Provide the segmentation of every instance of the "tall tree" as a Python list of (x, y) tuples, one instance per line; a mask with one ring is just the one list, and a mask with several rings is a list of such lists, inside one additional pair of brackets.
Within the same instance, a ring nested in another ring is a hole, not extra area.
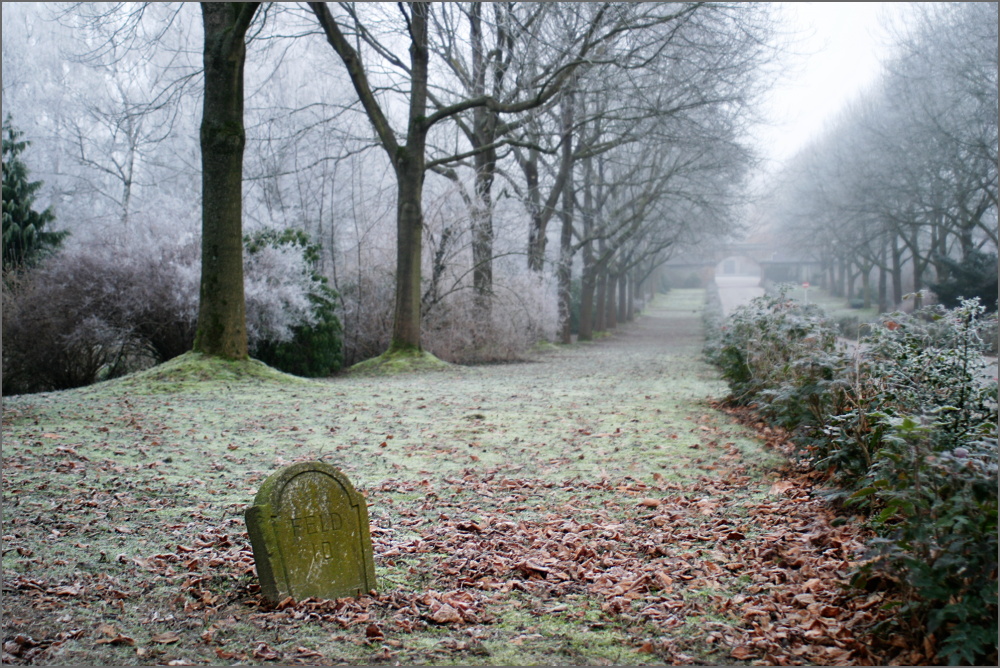
[(205, 88), (200, 141), (202, 157), (202, 269), (197, 333), (194, 344), (195, 351), (228, 359), (244, 359), (248, 358), (243, 269), (242, 199), (243, 159), (246, 136), (243, 120), (244, 102), (244, 69), (246, 53), (246, 36), (260, 3), (201, 3), (204, 31), (204, 68)]
[(918, 292), (932, 283), (945, 284), (958, 259), (974, 258), (981, 251), (991, 252), (997, 246), (997, 3), (929, 3), (917, 6), (899, 36), (897, 54), (887, 63), (881, 81), (843, 111), (825, 134), (797, 157), (783, 179), (785, 194), (775, 213), (785, 221), (785, 237), (800, 248), (811, 247), (838, 270), (833, 292), (851, 297), (859, 277), (866, 303), (871, 299), (871, 274), (877, 270), (879, 302), (883, 308), (901, 304), (904, 291), (903, 267), (911, 265), (906, 288)]
[[(397, 4), (403, 24), (399, 35), (408, 42), (409, 63), (395, 55), (397, 51), (377, 36), (386, 24), (373, 15), (382, 9), (340, 2), (345, 18), (335, 18), (326, 3), (309, 3), (329, 43), (345, 65), (361, 104), (393, 166), (397, 183), (397, 256), (395, 308), (390, 352), (414, 352), (420, 350), (421, 266), (423, 224), (422, 192), (425, 173), (430, 164), (427, 159), (428, 134), (435, 125), (478, 107), (485, 107), (495, 114), (517, 114), (537, 108), (552, 100), (581, 67), (587, 65), (597, 48), (631, 29), (674, 20), (692, 11), (686, 4), (675, 12), (658, 5), (629, 8), (603, 3), (576, 9), (589, 15), (584, 29), (559, 45), (550, 68), (530, 80), (523, 81), (519, 97), (511, 101), (500, 101), (488, 91), (471, 97), (464, 93), (439, 105), (433, 113), (428, 113), (430, 63), (429, 30), (432, 8), (430, 3), (415, 2)], [(401, 80), (379, 90), (402, 92), (407, 110), (405, 133), (394, 130), (386, 109), (370, 79), (372, 65), (365, 63), (362, 52), (351, 44), (348, 34), (401, 75)], [(482, 147), (444, 159), (437, 159), (433, 162), (442, 166), (463, 155), (467, 157), (487, 148)]]

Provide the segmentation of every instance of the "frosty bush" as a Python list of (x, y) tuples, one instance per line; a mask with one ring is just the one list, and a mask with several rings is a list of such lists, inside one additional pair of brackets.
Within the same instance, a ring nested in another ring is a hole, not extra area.
[(293, 327), (315, 325), (316, 319), (308, 295), (319, 288), (319, 282), (314, 280), (303, 261), (301, 250), (287, 245), (278, 246), (264, 245), (257, 250), (245, 253), (244, 276), (248, 342), (251, 350), (263, 342), (287, 342), (293, 338)]
[[(173, 358), (192, 349), (197, 319), (200, 269), (199, 243), (194, 238), (174, 243), (161, 239), (155, 244), (92, 245), (61, 253), (37, 268), (6, 278), (3, 296), (3, 392), (8, 394), (72, 388), (114, 377)], [(334, 314), (335, 296), (313, 272), (304, 247), (289, 243), (276, 245), (263, 244), (246, 256), (247, 326), (252, 350), (270, 358), (263, 360), (290, 372), (324, 376), (340, 367), (340, 325)], [(304, 354), (315, 362), (300, 363)], [(296, 345), (309, 352), (294, 353)]]
[(345, 367), (378, 356), (389, 348), (391, 336), (394, 301), (394, 283), (391, 273), (376, 266), (364, 267), (351, 281), (340, 284), (341, 306), (344, 329), (343, 345)]
[(851, 503), (866, 510), (879, 537), (870, 543), (872, 560), (856, 574), (860, 585), (875, 572), (889, 573), (908, 595), (899, 618), (917, 620), (936, 643), (940, 658), (950, 663), (996, 664), (997, 633), (997, 385), (986, 372), (983, 356), (986, 346), (981, 337), (984, 308), (977, 300), (965, 300), (954, 310), (938, 306), (884, 316), (862, 340), (857, 363), (845, 365), (843, 356), (834, 351), (823, 320), (780, 298), (766, 297), (736, 311), (725, 325), (713, 357), (734, 390), (733, 400), (754, 405), (762, 415), (792, 429), (794, 440), (818, 470), (835, 472)]
[(3, 353), (4, 393), (8, 394), (80, 387), (104, 378), (111, 378), (152, 363), (150, 350), (129, 320), (135, 306), (131, 291), (122, 287), (136, 284), (133, 268), (126, 264), (110, 264), (95, 256), (74, 253), (61, 255), (36, 270), (19, 275), (15, 281), (5, 282), (3, 300)]
[(818, 378), (829, 378), (828, 370), (817, 368), (812, 360), (835, 351), (836, 331), (816, 305), (803, 305), (787, 296), (788, 291), (784, 286), (775, 293), (755, 298), (748, 304), (737, 308), (721, 326), (713, 345), (707, 351), (711, 361), (720, 367), (723, 376), (732, 390), (731, 401), (747, 405), (764, 400), (769, 403), (774, 400), (773, 392), (784, 386), (813, 384)]
[[(494, 276), (494, 292), (489, 310), (483, 310), (477, 304), (471, 285), (452, 285), (448, 293), (432, 302), (424, 301), (421, 338), (424, 349), (445, 361), (463, 364), (500, 362), (520, 359), (536, 342), (555, 339), (558, 314), (554, 288), (550, 277), (539, 277), (529, 272), (497, 271)], [(344, 364), (349, 365), (380, 355), (388, 349), (393, 324), (394, 286), (391, 273), (386, 267), (373, 264), (358, 271), (350, 280), (339, 283), (344, 327)]]
[(527, 273), (494, 277), (494, 294), (489, 310), (480, 309), (471, 290), (456, 292), (443, 299), (425, 314), (422, 335), (426, 349), (441, 359), (456, 363), (484, 363), (510, 361), (521, 358), (532, 346), (542, 340), (550, 340), (555, 337), (558, 314), (554, 291), (546, 279)]
[(312, 243), (304, 231), (293, 229), (280, 231), (268, 229), (245, 238), (245, 288), (249, 347), (253, 356), (282, 371), (310, 377), (327, 376), (339, 369), (342, 361), (342, 329), (336, 313), (337, 295), (315, 271), (320, 246)]

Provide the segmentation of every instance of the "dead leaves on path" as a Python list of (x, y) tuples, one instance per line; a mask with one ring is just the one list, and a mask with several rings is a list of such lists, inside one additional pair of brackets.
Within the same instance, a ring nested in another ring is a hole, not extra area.
[[(248, 542), (239, 517), (211, 527), (203, 520), (165, 528), (178, 539), (167, 550), (143, 556), (120, 555), (113, 560), (135, 575), (115, 578), (105, 574), (78, 573), (71, 581), (50, 582), (19, 574), (4, 580), (7, 593), (32, 599), (37, 610), (120, 601), (143, 595), (135, 588), (165, 581), (174, 590), (177, 613), (211, 622), (235, 615), (264, 629), (316, 623), (344, 631), (343, 640), (381, 649), (390, 662), (406, 634), (435, 626), (490, 625), (506, 606), (527, 604), (530, 614), (540, 617), (554, 615), (597, 629), (606, 623), (627, 631), (638, 653), (675, 664), (690, 663), (712, 646), (727, 660), (775, 665), (927, 663), (928, 654), (895, 638), (875, 639), (871, 627), (886, 617), (887, 593), (847, 591), (848, 573), (862, 552), (864, 535), (852, 524), (833, 526), (834, 515), (829, 506), (812, 495), (810, 477), (789, 477), (773, 484), (765, 499), (748, 496), (748, 480), (737, 466), (720, 476), (681, 486), (658, 477), (652, 486), (633, 479), (553, 482), (500, 477), (499, 472), (471, 470), (442, 482), (455, 490), (457, 501), (444, 502), (445, 491), (429, 481), (387, 481), (368, 491), (371, 506), (392, 507), (396, 520), (372, 527), (376, 556), (381, 568), (406, 568), (427, 583), (420, 591), (403, 591), (382, 579), (382, 592), (357, 599), (288, 601), (271, 608), (259, 596)], [(182, 647), (184, 636), (175, 629), (159, 627), (142, 638), (121, 634), (115, 627), (72, 630), (77, 635), (36, 640), (22, 633), (4, 642), (4, 656), (13, 663), (32, 663), (48, 648), (84, 635), (96, 644), (133, 646), (144, 655), (155, 647)], [(299, 663), (323, 662), (306, 647), (273, 647), (264, 641), (238, 651), (216, 642), (211, 631), (201, 637), (224, 660)], [(529, 500), (549, 513), (523, 520)], [(388, 504), (389, 493), (413, 493), (415, 499)], [(456, 647), (455, 652), (472, 651), (471, 646)]]
[[(863, 550), (862, 536), (855, 525), (831, 526), (834, 515), (824, 502), (811, 496), (809, 479), (787, 479), (773, 485), (771, 498), (757, 502), (747, 498), (744, 482), (737, 474), (728, 481), (704, 478), (693, 488), (665, 485), (654, 490), (627, 480), (617, 486), (606, 481), (589, 486), (636, 496), (630, 517), (615, 519), (604, 509), (594, 512), (592, 520), (579, 520), (579, 508), (569, 508), (540, 521), (523, 521), (500, 513), (475, 519), (450, 519), (422, 527), (418, 537), (393, 543), (381, 535), (378, 551), (384, 559), (429, 553), (437, 556), (417, 563), (436, 575), (436, 584), (503, 594), (522, 591), (534, 601), (538, 614), (582, 614), (561, 603), (579, 595), (598, 596), (603, 614), (618, 623), (632, 626), (648, 624), (663, 631), (657, 638), (638, 644), (668, 660), (683, 663), (687, 646), (672, 639), (667, 630), (708, 618), (732, 620), (705, 634), (701, 641), (723, 647), (731, 659), (777, 665), (809, 663), (863, 665), (883, 662), (869, 636), (872, 626), (885, 617), (883, 593), (852, 592), (845, 588), (850, 569)], [(521, 491), (521, 496), (540, 491), (536, 480), (490, 481), (493, 488)], [(466, 485), (482, 484), (481, 480), (469, 474)], [(577, 493), (587, 485), (572, 484)]]
[[(174, 602), (179, 611), (207, 619), (236, 612), (263, 628), (313, 622), (356, 632), (350, 641), (392, 649), (385, 639), (432, 626), (488, 625), (515, 597), (528, 602), (533, 615), (563, 615), (570, 623), (595, 624), (582, 600), (595, 600), (604, 621), (630, 630), (637, 651), (674, 663), (687, 663), (706, 646), (717, 646), (727, 659), (773, 665), (818, 664), (877, 664), (903, 649), (871, 639), (871, 626), (885, 618), (886, 594), (845, 590), (849, 570), (862, 551), (862, 537), (854, 525), (831, 526), (834, 515), (825, 503), (811, 496), (809, 479), (788, 478), (771, 487), (772, 496), (752, 501), (738, 473), (726, 480), (703, 478), (692, 487), (663, 483), (653, 488), (632, 480), (554, 484), (525, 479), (486, 480), (471, 471), (447, 484), (493, 489), (501, 503), (487, 510), (446, 508), (454, 517), (439, 513), (437, 521), (413, 522), (405, 517), (426, 517), (428, 484), (391, 481), (369, 492), (374, 505), (383, 489), (422, 491), (426, 500), (396, 509), (404, 519), (397, 527), (373, 527), (376, 558), (382, 566), (406, 567), (427, 579), (424, 590), (404, 593), (383, 580), (381, 593), (356, 599), (285, 601), (272, 609), (255, 592), (252, 555), (241, 526), (217, 527), (194, 533), (196, 525), (174, 528), (195, 537), (172, 550), (141, 557), (119, 556), (116, 561), (148, 578), (167, 580), (177, 591)], [(39, 608), (59, 609), (69, 603), (137, 595), (106, 574), (84, 575), (74, 581), (51, 583), (19, 575), (4, 581), (7, 590), (36, 598)], [(599, 495), (604, 503), (595, 510), (578, 498), (536, 520), (519, 519), (522, 499), (535, 495), (580, 495), (589, 491)], [(261, 643), (242, 654), (216, 646), (223, 659), (311, 663), (309, 657)], [(14, 639), (5, 643), (4, 652), (16, 663), (26, 663), (60, 640)], [(95, 644), (136, 645), (136, 640), (112, 629), (91, 630)], [(176, 631), (169, 629), (152, 634), (143, 643), (169, 647), (182, 639)]]

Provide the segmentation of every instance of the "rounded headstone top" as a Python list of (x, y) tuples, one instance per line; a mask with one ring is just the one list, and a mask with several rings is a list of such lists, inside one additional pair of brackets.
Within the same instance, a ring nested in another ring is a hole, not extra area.
[(277, 505), (282, 492), (288, 483), (299, 475), (312, 472), (328, 475), (337, 481), (354, 501), (360, 496), (346, 475), (333, 465), (318, 461), (308, 461), (294, 464), (285, 467), (271, 475), (263, 482), (254, 499), (253, 505)]

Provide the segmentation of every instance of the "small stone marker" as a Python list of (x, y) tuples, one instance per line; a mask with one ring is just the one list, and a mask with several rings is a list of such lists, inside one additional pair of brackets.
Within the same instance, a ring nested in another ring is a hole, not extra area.
[(312, 597), (327, 599), (361, 595), (376, 588), (373, 554), (366, 502), (343, 473), (332, 465), (314, 461), (294, 464), (278, 471), (265, 480), (245, 516), (262, 593), (271, 603), (277, 603), (289, 596), (296, 600)]

